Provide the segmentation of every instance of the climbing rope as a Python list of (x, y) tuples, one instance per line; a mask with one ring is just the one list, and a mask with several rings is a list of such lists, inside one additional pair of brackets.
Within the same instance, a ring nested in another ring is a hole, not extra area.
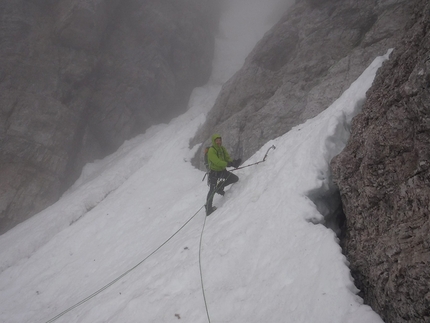
[[(67, 313), (78, 307), (96, 296), (117, 282), (122, 278), (134, 270), (138, 267), (145, 261), (154, 254), (165, 245), (176, 235), (200, 212), (204, 206), (204, 205), (190, 218), (173, 234), (162, 244), (141, 261), (131, 268), (95, 292), (84, 299), (75, 304), (49, 320), (45, 323), (50, 323), (54, 322)], [(206, 215), (205, 218), (206, 221)]]
[(211, 323), (211, 321), (208, 309), (205, 292), (204, 285), (202, 270), (201, 259), (201, 255), (202, 245), (203, 235), (205, 227), (206, 221), (206, 215), (205, 217), (202, 228), (200, 237), (199, 250), (199, 264), (201, 283), (202, 291), (205, 307), (208, 320), (209, 323)]

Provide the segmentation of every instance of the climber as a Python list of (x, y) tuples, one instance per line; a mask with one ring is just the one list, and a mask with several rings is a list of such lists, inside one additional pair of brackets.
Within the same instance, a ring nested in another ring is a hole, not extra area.
[(238, 181), (239, 177), (226, 170), (226, 167), (231, 167), (238, 168), (241, 162), (241, 158), (232, 160), (224, 146), (222, 146), (222, 139), (220, 135), (214, 134), (212, 137), (212, 146), (208, 149), (207, 154), (209, 169), (208, 183), (210, 187), (207, 197), (206, 208), (206, 216), (210, 215), (217, 208), (212, 206), (214, 194), (217, 193), (221, 195), (225, 195), (224, 189), (225, 187)]

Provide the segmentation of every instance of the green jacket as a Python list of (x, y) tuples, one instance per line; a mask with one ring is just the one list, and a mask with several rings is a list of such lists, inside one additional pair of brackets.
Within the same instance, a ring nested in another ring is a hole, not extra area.
[(220, 138), (222, 137), (218, 134), (214, 134), (212, 137), (212, 145), (208, 151), (207, 156), (210, 169), (216, 171), (224, 171), (227, 166), (228, 162), (232, 162), (233, 161), (230, 157), (225, 147), (223, 146), (217, 146), (215, 142), (215, 139)]

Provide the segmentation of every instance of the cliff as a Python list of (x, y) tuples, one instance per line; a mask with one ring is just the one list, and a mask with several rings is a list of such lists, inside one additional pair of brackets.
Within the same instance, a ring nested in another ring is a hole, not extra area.
[(87, 0), (41, 1), (3, 0), (0, 6), (0, 234), (53, 203), (78, 176), (83, 165), (97, 158), (103, 157), (117, 149), (125, 140), (145, 131), (151, 125), (167, 121), (185, 110), (192, 88), (206, 83), (210, 75), (215, 31), (218, 24), (219, 0), (124, 0)]
[(353, 120), (350, 140), (345, 150), (332, 161), (334, 178), (340, 189), (346, 220), (344, 231), (346, 235), (342, 243), (343, 249), (349, 260), (352, 272), (365, 300), (389, 323), (420, 322), (430, 322), (430, 165), (430, 5), (428, 1), (419, 1), (416, 5), (416, 11), (402, 41), (397, 46), (390, 58), (379, 71), (372, 87), (368, 92), (362, 113)]
[[(224, 86), (204, 124), (193, 139), (191, 145), (207, 141), (213, 133), (223, 133), (224, 144), (232, 148), (232, 154), (246, 159), (269, 140), (277, 137), (287, 132), (293, 127), (316, 115), (325, 109), (347, 89), (350, 85), (364, 70), (376, 56), (385, 54), (388, 49), (396, 46), (404, 33), (404, 28), (410, 16), (414, 1), (379, 1), (375, 0), (353, 1), (336, 1), (332, 0), (318, 1), (302, 0), (295, 3), (281, 19), (261, 40), (247, 58), (244, 65)], [(196, 154), (195, 166), (200, 163), (201, 151)]]

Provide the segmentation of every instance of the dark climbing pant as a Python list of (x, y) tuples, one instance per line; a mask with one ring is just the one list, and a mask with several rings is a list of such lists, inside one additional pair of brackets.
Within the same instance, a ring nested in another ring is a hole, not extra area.
[(207, 197), (206, 208), (207, 214), (211, 213), (213, 200), (215, 193), (222, 192), (222, 195), (225, 187), (231, 184), (238, 182), (239, 177), (228, 171), (224, 170), (225, 171), (210, 171), (208, 181), (210, 188)]

